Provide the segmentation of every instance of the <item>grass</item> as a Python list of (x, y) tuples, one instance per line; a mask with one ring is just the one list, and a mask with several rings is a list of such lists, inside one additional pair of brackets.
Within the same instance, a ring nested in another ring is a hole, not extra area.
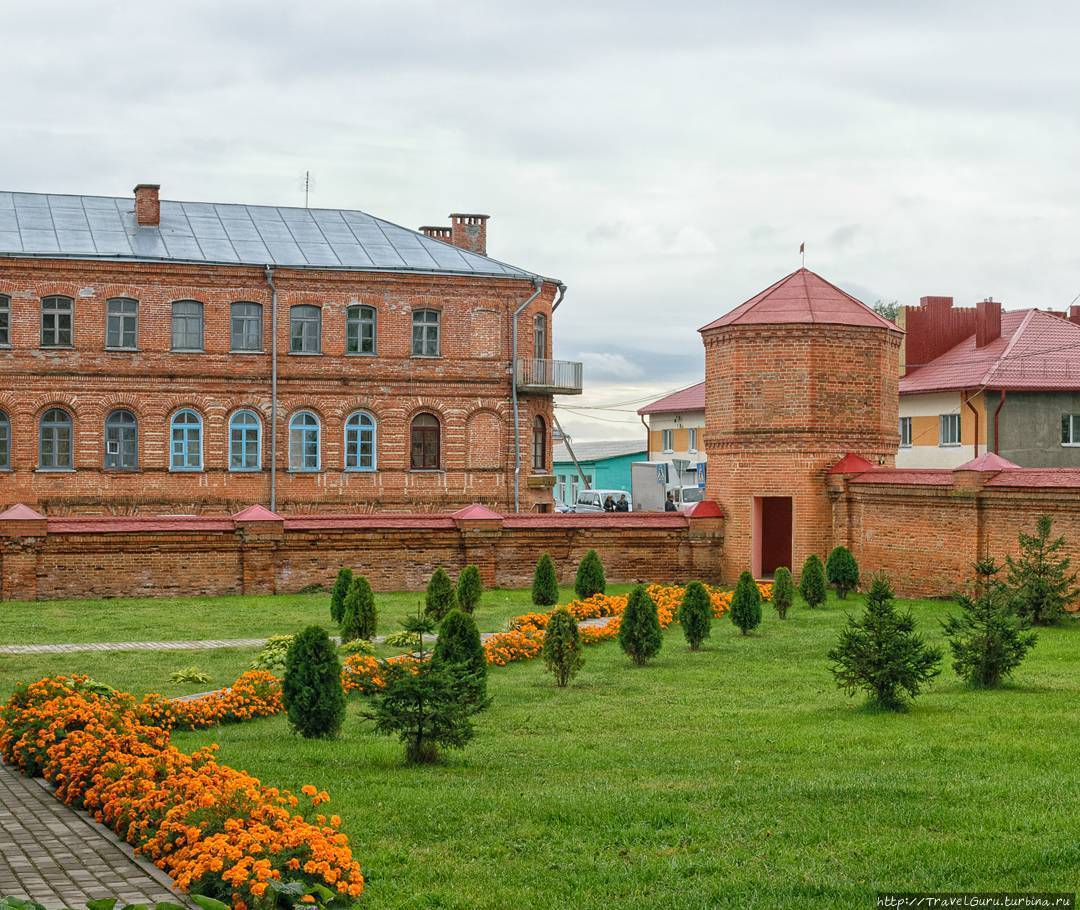
[[(658, 660), (637, 670), (612, 642), (588, 650), (585, 668), (571, 689), (557, 690), (537, 660), (492, 671), (489, 683), (495, 702), (479, 722), (476, 742), (435, 768), (405, 768), (399, 743), (372, 735), (353, 701), (342, 739), (328, 744), (291, 737), (282, 717), (175, 737), (183, 749), (219, 741), (222, 761), (249, 770), (270, 784), (297, 789), (308, 782), (329, 790), (369, 880), (362, 904), (372, 910), (499, 908), (704, 910), (708, 908), (866, 908), (878, 889), (946, 891), (1074, 890), (1080, 861), (1080, 781), (1075, 767), (1080, 741), (1080, 624), (1040, 631), (1040, 641), (1009, 687), (984, 693), (965, 688), (948, 667), (907, 714), (874, 711), (836, 690), (823, 658), (843, 623), (844, 609), (860, 609), (859, 597), (811, 611), (797, 606), (784, 623), (768, 608), (760, 632), (744, 639), (727, 620), (716, 624), (706, 651), (690, 654), (677, 627), (668, 632)], [(946, 603), (910, 603), (927, 639), (940, 643)]]

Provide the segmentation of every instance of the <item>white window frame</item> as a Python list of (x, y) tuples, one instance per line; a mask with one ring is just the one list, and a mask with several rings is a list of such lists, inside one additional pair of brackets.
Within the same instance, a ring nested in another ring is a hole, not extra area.
[[(231, 473), (250, 473), (262, 471), (262, 421), (258, 412), (251, 408), (241, 408), (231, 415), (228, 426), (228, 468)], [(249, 448), (254, 445), (255, 465), (248, 464)], [(233, 436), (240, 433), (239, 446)], [(249, 438), (254, 430), (254, 443)], [(253, 422), (248, 420), (249, 417), (254, 418)], [(238, 422), (243, 419), (243, 423)]]
[[(1067, 413), (1062, 415), (1062, 440), (1061, 445), (1064, 447), (1080, 447), (1080, 414)], [(1068, 439), (1066, 439), (1065, 426), (1067, 420), (1069, 425)]]
[[(377, 447), (378, 425), (374, 415), (367, 411), (359, 410), (349, 415), (344, 425), (345, 470), (350, 472), (369, 473), (377, 471)], [(364, 465), (361, 453), (364, 434), (370, 434), (371, 455), (369, 465)], [(355, 441), (349, 438), (355, 435)]]
[[(942, 414), (939, 418), (939, 447), (957, 447), (962, 445), (962, 437), (961, 416), (958, 412), (951, 414)], [(955, 435), (950, 431), (955, 427)]]
[(899, 418), (899, 435), (900, 437), (899, 448), (910, 448), (912, 445), (912, 417), (908, 416), (903, 416)]
[(673, 451), (674, 437), (674, 429), (661, 429), (661, 450), (665, 453), (669, 453)]
[[(321, 470), (321, 421), (315, 413), (309, 410), (301, 410), (292, 415), (289, 421), (288, 454), (289, 471), (295, 473), (313, 473)], [(311, 434), (314, 434), (315, 448), (314, 464), (310, 463), (308, 449)], [(302, 447), (297, 452), (297, 446)]]
[(698, 428), (694, 427), (688, 429), (688, 452), (694, 453), (698, 452), (697, 443)]

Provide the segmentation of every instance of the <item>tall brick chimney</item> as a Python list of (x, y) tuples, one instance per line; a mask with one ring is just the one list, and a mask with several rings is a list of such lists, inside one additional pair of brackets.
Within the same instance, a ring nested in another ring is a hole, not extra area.
[(976, 348), (982, 348), (1001, 337), (1001, 303), (988, 298), (976, 303)]
[(1073, 323), (1080, 325), (1080, 305), (1074, 304), (1069, 307), (1068, 320)]
[(140, 183), (134, 188), (135, 204), (135, 212), (137, 224), (141, 226), (158, 226), (160, 222), (160, 206), (159, 195), (160, 185), (154, 184), (144, 184)]
[(456, 246), (486, 256), (486, 224), (490, 216), (482, 214), (451, 213), (451, 243)]

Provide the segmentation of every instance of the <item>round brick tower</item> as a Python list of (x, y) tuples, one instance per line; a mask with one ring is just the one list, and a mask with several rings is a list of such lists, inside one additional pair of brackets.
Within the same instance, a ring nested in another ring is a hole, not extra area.
[(898, 395), (900, 330), (869, 307), (803, 267), (700, 330), (705, 348), (706, 405), (707, 497), (720, 503), (726, 512), (723, 579), (732, 584), (742, 570), (749, 569), (758, 577), (769, 577), (777, 566), (787, 565), (797, 577), (804, 559), (814, 551), (824, 558), (832, 544), (832, 511), (826, 484), (826, 471), (849, 452), (876, 464), (892, 466), (898, 443)]

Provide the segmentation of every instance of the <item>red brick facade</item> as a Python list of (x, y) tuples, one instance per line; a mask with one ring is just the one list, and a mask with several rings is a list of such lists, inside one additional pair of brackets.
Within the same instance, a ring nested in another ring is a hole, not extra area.
[[(10, 258), (0, 260), (0, 294), (10, 298), (10, 347), (0, 348), (0, 409), (10, 422), (10, 470), (0, 470), (0, 507), (22, 501), (48, 514), (229, 513), (253, 502), (269, 503), (271, 337), (271, 293), (262, 269), (252, 267)], [(513, 510), (514, 464), (510, 361), (511, 315), (534, 290), (529, 279), (277, 268), (273, 276), (277, 288), (279, 379), (277, 509), (281, 512), (435, 511), (479, 501), (506, 511)], [(523, 511), (551, 503), (550, 432), (544, 469), (533, 469), (532, 424), (538, 415), (551, 427), (551, 396), (521, 394), (521, 507)], [(41, 471), (39, 426), (44, 413), (57, 407), (71, 415), (74, 431), (74, 471)], [(108, 414), (123, 407), (138, 418), (138, 470), (106, 470), (103, 426)], [(261, 471), (239, 472), (229, 470), (229, 419), (240, 408), (254, 409), (261, 421)], [(202, 420), (202, 470), (170, 471), (169, 421), (181, 409), (192, 409)], [(321, 424), (320, 469), (309, 473), (288, 471), (289, 421), (301, 409), (315, 414)], [(345, 471), (344, 422), (355, 411), (365, 411), (376, 420), (376, 470)], [(46, 348), (41, 345), (42, 298), (57, 294), (74, 301), (74, 339), (70, 348)], [(186, 354), (172, 350), (171, 306), (185, 299), (204, 304), (204, 351)], [(138, 301), (137, 350), (106, 350), (106, 301), (120, 296)], [(262, 304), (262, 352), (230, 353), (230, 304), (242, 301)], [(410, 466), (410, 425), (415, 415), (427, 412), (440, 421), (439, 470), (419, 471)], [(346, 310), (352, 304), (369, 305), (376, 313), (376, 352), (373, 356), (345, 354)], [(321, 317), (321, 354), (289, 354), (290, 307), (317, 306)], [(534, 317), (543, 313), (549, 327), (556, 286), (549, 281), (519, 319), (519, 357), (550, 357), (551, 331), (546, 332), (548, 351), (533, 353)], [(411, 356), (412, 314), (418, 308), (440, 313), (441, 351), (437, 358)]]

